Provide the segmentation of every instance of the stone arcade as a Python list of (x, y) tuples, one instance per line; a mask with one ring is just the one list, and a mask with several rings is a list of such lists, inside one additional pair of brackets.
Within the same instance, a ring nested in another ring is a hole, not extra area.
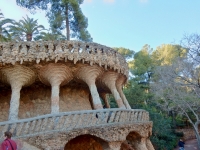
[[(81, 147), (84, 150), (154, 150), (149, 138), (151, 134), (152, 127), (152, 123), (149, 119), (149, 114), (144, 110), (136, 110), (131, 108), (122, 90), (123, 85), (125, 84), (128, 77), (128, 67), (124, 58), (116, 51), (108, 47), (94, 43), (84, 43), (76, 41), (38, 41), (36, 42), (18, 42), (0, 43), (0, 138), (2, 139), (3, 133), (8, 130), (12, 132), (14, 138), (23, 144), (23, 149), (33, 149), (58, 150), (62, 149), (69, 150), (79, 150)], [(112, 94), (119, 108), (111, 109), (107, 98), (107, 94)], [(103, 102), (107, 109), (103, 109)]]

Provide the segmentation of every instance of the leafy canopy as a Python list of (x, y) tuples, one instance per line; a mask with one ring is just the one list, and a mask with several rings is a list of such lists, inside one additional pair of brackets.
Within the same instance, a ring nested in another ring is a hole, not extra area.
[(12, 23), (9, 27), (10, 28), (9, 30), (12, 36), (13, 37), (17, 40), (23, 40), (27, 39), (25, 40), (30, 41), (36, 36), (39, 35), (42, 30), (46, 30), (45, 29), (43, 25), (38, 25), (37, 20), (32, 19), (34, 18), (29, 18), (28, 15), (26, 18), (22, 17), (24, 18), (18, 21), (20, 22), (16, 22), (16, 21)]
[(13, 22), (15, 20), (4, 18), (3, 12), (2, 14), (0, 10), (0, 42), (5, 42), (11, 40), (11, 37), (6, 26), (8, 24)]
[(83, 2), (83, 0), (16, 0), (17, 4), (21, 6), (25, 7), (29, 9), (33, 12), (35, 12), (37, 8), (44, 10), (46, 10), (46, 15), (49, 19), (50, 27), (60, 32), (61, 30), (66, 29), (66, 34), (67, 40), (70, 40), (70, 37), (75, 38), (79, 40), (86, 41), (90, 42), (92, 39), (88, 31), (87, 32), (88, 21), (87, 19), (82, 12), (80, 6)]

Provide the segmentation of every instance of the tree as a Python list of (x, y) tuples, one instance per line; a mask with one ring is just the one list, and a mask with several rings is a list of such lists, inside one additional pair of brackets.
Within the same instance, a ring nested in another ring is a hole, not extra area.
[[(160, 49), (153, 50), (149, 45), (144, 45), (142, 49), (134, 55), (134, 60), (132, 60), (129, 64), (132, 75), (132, 77), (129, 81), (128, 84), (124, 90), (124, 92), (132, 108), (142, 108), (148, 110), (151, 119), (154, 123), (151, 140), (154, 145), (158, 150), (164, 149), (173, 149), (174, 147), (177, 143), (177, 136), (174, 130), (173, 129), (172, 119), (164, 112), (155, 105), (156, 104), (153, 100), (153, 94), (154, 94), (151, 89), (152, 80), (155, 79), (155, 69), (157, 65), (159, 65), (163, 64), (162, 61), (168, 60), (169, 65), (177, 56), (175, 51), (173, 57), (171, 56), (165, 55), (165, 59), (160, 59), (162, 60), (157, 61), (159, 57), (155, 57), (155, 53), (156, 54), (160, 54), (156, 56), (163, 55), (162, 52), (165, 52)], [(173, 51), (172, 48), (170, 52), (178, 50), (174, 48), (173, 47)], [(174, 46), (170, 45), (166, 48), (170, 48)], [(174, 58), (170, 59), (166, 57)], [(156, 53), (155, 51), (158, 50), (158, 52)]]
[(135, 53), (134, 51), (123, 47), (115, 47), (112, 49), (114, 49), (118, 52), (126, 58), (124, 59), (132, 59)]
[(180, 45), (164, 44), (162, 45), (157, 47), (155, 51), (152, 54), (152, 58), (157, 66), (170, 65), (172, 64), (174, 60), (176, 60), (177, 57), (184, 57), (186, 55), (187, 51), (185, 48)]
[(170, 66), (164, 66), (158, 67), (155, 72), (155, 73), (157, 77), (157, 81), (154, 81), (151, 85), (152, 90), (155, 94), (155, 100), (157, 101), (157, 105), (164, 110), (169, 111), (173, 110), (177, 112), (178, 114), (185, 115), (194, 129), (195, 133), (198, 143), (199, 149), (200, 147), (200, 137), (198, 127), (200, 123), (200, 117), (199, 119), (200, 111), (200, 89), (199, 82), (200, 68), (195, 65), (196, 64), (192, 62), (186, 58), (177, 58), (177, 60)]
[(13, 20), (11, 19), (5, 19), (3, 15), (4, 14), (0, 12), (0, 41), (2, 42), (11, 40), (9, 39), (11, 38), (9, 33), (5, 25), (6, 25), (13, 22)]
[(150, 49), (150, 46), (146, 44), (147, 45), (144, 45), (142, 49), (134, 55), (134, 59), (132, 62), (131, 60), (129, 65), (131, 73), (135, 76), (133, 77), (139, 81), (137, 82), (148, 82), (152, 73), (153, 66), (153, 62), (151, 56), (152, 51), (153, 51), (151, 47)]
[(198, 63), (199, 58), (198, 51), (199, 53), (200, 39), (198, 34), (194, 34), (189, 36), (184, 36), (182, 41), (182, 45), (177, 45), (167, 46), (170, 50), (166, 50), (166, 44), (163, 48), (158, 48), (154, 53), (154, 58), (157, 58), (157, 62), (157, 66), (154, 71), (154, 76), (153, 80), (150, 85), (150, 88), (155, 95), (154, 100), (159, 108), (167, 112), (168, 115), (170, 112), (174, 112), (179, 115), (184, 115), (188, 120), (192, 126), (195, 132), (198, 143), (200, 149), (200, 136), (198, 131), (198, 127), (200, 123), (199, 117), (200, 113), (200, 102), (199, 100), (200, 96), (199, 94), (200, 90), (199, 77), (200, 73), (199, 62)]
[(38, 8), (44, 10), (46, 10), (46, 16), (48, 17), (51, 28), (53, 28), (59, 31), (60, 31), (66, 28), (66, 34), (67, 40), (70, 40), (70, 36), (73, 38), (77, 38), (78, 40), (87, 41), (89, 42), (93, 40), (92, 39), (88, 31), (87, 32), (88, 21), (87, 19), (82, 12), (80, 6), (83, 2), (83, 0), (16, 0), (17, 4), (21, 6), (25, 7), (33, 11), (34, 11)]
[(41, 32), (40, 35), (39, 35), (34, 39), (37, 40), (52, 41), (57, 40), (63, 40), (67, 38), (61, 33), (51, 30), (50, 32)]
[(157, 109), (153, 106), (151, 105), (144, 108), (149, 112), (150, 119), (153, 121), (152, 136), (150, 137), (153, 145), (156, 150), (170, 150), (175, 149), (173, 148), (177, 146), (177, 141), (180, 136), (183, 134), (175, 132), (172, 125), (172, 119), (164, 114), (165, 113), (162, 113)]
[(38, 35), (42, 30), (46, 30), (45, 29), (43, 25), (38, 25), (37, 20), (32, 19), (34, 18), (29, 18), (27, 15), (27, 18), (24, 18), (23, 16), (23, 20), (19, 20), (19, 22), (16, 22), (16, 21), (12, 23), (13, 24), (9, 26), (10, 29), (8, 30), (12, 33), (11, 34), (15, 39), (22, 40), (32, 41), (32, 39)]

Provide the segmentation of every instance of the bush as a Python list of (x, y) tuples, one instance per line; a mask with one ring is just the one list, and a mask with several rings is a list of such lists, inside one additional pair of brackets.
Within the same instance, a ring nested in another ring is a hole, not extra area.
[(177, 136), (181, 134), (176, 132), (175, 131), (172, 127), (172, 122), (171, 118), (167, 117), (161, 113), (158, 112), (155, 108), (151, 107), (152, 108), (147, 108), (145, 109), (149, 112), (150, 118), (150, 120), (153, 121), (153, 125), (152, 134), (151, 139), (150, 137), (152, 143), (156, 149), (157, 150), (170, 150), (174, 149), (177, 145), (178, 140), (180, 136)]

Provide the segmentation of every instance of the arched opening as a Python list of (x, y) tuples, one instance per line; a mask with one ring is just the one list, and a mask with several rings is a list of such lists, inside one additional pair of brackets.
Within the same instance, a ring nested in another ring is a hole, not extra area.
[(141, 149), (145, 150), (146, 150), (146, 149), (141, 142), (142, 142), (142, 137), (136, 132), (130, 132), (126, 138), (126, 140), (122, 143), (121, 148), (120, 150), (135, 150), (143, 148)]
[(86, 134), (88, 135), (81, 135), (69, 141), (65, 146), (64, 150), (102, 150), (106, 147), (108, 147), (108, 143), (101, 139), (97, 137), (90, 135)]

